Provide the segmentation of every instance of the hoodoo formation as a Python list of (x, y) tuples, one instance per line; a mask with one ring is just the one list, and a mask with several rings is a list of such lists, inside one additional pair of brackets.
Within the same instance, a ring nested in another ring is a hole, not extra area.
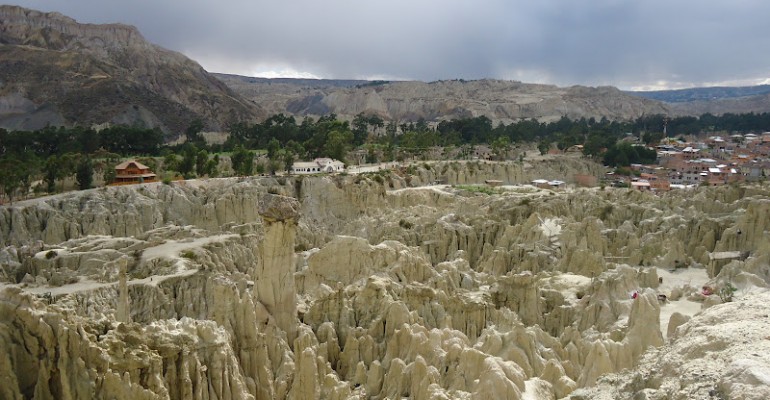
[(296, 295), (294, 281), (294, 248), (296, 231), (299, 215), (299, 204), (296, 199), (289, 197), (269, 194), (260, 198), (258, 206), (260, 215), (263, 221), (264, 237), (260, 244), (260, 261), (254, 273), (255, 289), (257, 301), (261, 302), (274, 317), (279, 328), (286, 332), (289, 343), (293, 343), (296, 338), (297, 327), (296, 318)]
[[(387, 172), (357, 175), (222, 179), (106, 188), (25, 201), (0, 209), (0, 398), (231, 399), (421, 399), (768, 398), (770, 363), (767, 288), (770, 277), (770, 189), (766, 186), (703, 187), (657, 195), (626, 189), (541, 189), (525, 184), (535, 176), (563, 177), (565, 169), (595, 174), (589, 162), (568, 159), (527, 163), (427, 164), (406, 175)], [(490, 191), (474, 191), (472, 185), (492, 179), (506, 183)], [(443, 176), (447, 185), (429, 185)]]

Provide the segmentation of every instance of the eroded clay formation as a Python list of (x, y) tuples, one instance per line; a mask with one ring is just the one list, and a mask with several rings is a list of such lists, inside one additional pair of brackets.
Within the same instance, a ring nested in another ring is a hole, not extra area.
[[(764, 186), (701, 188), (657, 195), (622, 189), (574, 189), (555, 191), (524, 185), (506, 186), (490, 196), (451, 184), (483, 183), (488, 178), (519, 185), (539, 176), (563, 178), (566, 170), (596, 172), (588, 163), (420, 165), (408, 176), (385, 172), (367, 175), (230, 179), (98, 189), (18, 203), (0, 210), (0, 398), (231, 399), (265, 399), (644, 398), (770, 398), (770, 305), (766, 288), (770, 279), (770, 188)], [(427, 185), (440, 178), (450, 185)]]

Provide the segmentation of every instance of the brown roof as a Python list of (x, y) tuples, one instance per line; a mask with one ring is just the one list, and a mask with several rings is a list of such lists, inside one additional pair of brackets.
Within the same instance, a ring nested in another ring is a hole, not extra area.
[(137, 161), (133, 160), (129, 160), (119, 164), (114, 168), (117, 170), (121, 170), (126, 169), (132, 164), (134, 164), (136, 168), (143, 169), (149, 169), (149, 167)]

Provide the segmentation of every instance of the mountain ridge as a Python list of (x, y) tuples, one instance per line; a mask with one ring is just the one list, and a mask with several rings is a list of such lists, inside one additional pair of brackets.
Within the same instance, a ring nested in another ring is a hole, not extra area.
[(170, 134), (182, 132), (192, 120), (200, 119), (208, 129), (222, 129), (229, 123), (265, 117), (264, 113), (258, 106), (243, 99), (207, 72), (197, 63), (181, 54), (147, 42), (136, 27), (120, 24), (82, 24), (59, 13), (45, 13), (16, 6), (0, 6), (0, 88), (0, 126), (13, 129), (36, 129), (48, 125), (93, 125), (107, 123), (132, 125), (160, 129)]
[(566, 117), (572, 119), (588, 118), (618, 120), (633, 120), (643, 115), (662, 114), (670, 116), (770, 111), (770, 94), (714, 100), (703, 100), (668, 103), (646, 98), (638, 92), (625, 92), (610, 86), (591, 87), (576, 85), (567, 87), (490, 79), (468, 81), (460, 79), (429, 82), (409, 81), (372, 81), (349, 79), (322, 79), (260, 78), (207, 72), (196, 62), (180, 53), (149, 43), (136, 27), (123, 24), (83, 24), (56, 12), (46, 13), (15, 6), (0, 6), (0, 128), (15, 130), (32, 130), (53, 126), (120, 124), (160, 129), (172, 137), (181, 133), (195, 120), (202, 120), (205, 130), (224, 131), (233, 123), (263, 120), (269, 115), (282, 113), (302, 117), (317, 117), (333, 113), (349, 121), (359, 114), (377, 115), (387, 121), (404, 122), (422, 120), (437, 122), (452, 119), (485, 116), (495, 123), (510, 123), (524, 119), (535, 119), (546, 122)]
[(413, 121), (420, 119), (435, 121), (484, 115), (496, 122), (508, 123), (527, 118), (534, 118), (545, 121), (556, 120), (562, 117), (628, 120), (647, 114), (670, 113), (669, 108), (662, 103), (626, 94), (614, 87), (587, 87), (583, 86), (559, 87), (552, 85), (488, 79), (468, 81), (462, 80), (446, 80), (430, 82), (410, 81), (381, 81), (352, 85), (357, 81), (335, 80), (303, 80), (293, 81), (284, 78), (279, 81), (220, 74), (214, 74), (233, 90), (261, 105), (271, 114), (286, 113), (298, 116), (314, 116), (333, 113), (348, 120), (360, 113), (376, 115), (386, 120)]
[(770, 85), (756, 85), (754, 86), (729, 86), (699, 87), (683, 89), (644, 91), (626, 91), (627, 93), (655, 100), (662, 101), (669, 103), (677, 103), (697, 101), (708, 101), (747, 97), (762, 95), (770, 93)]

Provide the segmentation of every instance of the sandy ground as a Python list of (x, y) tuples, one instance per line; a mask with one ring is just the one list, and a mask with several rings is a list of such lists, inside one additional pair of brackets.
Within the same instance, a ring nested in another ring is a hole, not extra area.
[[(220, 242), (238, 235), (232, 234), (224, 234), (183, 241), (170, 240), (157, 246), (146, 249), (142, 255), (143, 262), (156, 258), (168, 258), (176, 261), (177, 269), (175, 273), (166, 275), (154, 275), (141, 279), (134, 279), (127, 281), (128, 285), (148, 285), (155, 286), (168, 279), (176, 277), (191, 276), (199, 271), (195, 268), (189, 268), (187, 259), (180, 256), (181, 252), (201, 247), (213, 242)], [(119, 282), (98, 282), (83, 277), (79, 282), (56, 287), (46, 286), (24, 287), (14, 284), (0, 283), (0, 290), (10, 287), (19, 287), (26, 292), (39, 295), (49, 293), (54, 296), (94, 290), (106, 287), (116, 286)]]
[(239, 235), (234, 234), (224, 234), (218, 235), (204, 237), (192, 240), (185, 240), (181, 241), (171, 240), (159, 245), (145, 249), (142, 255), (142, 260), (145, 261), (160, 257), (175, 258), (183, 251), (201, 247), (212, 242), (220, 242)]
[[(666, 269), (658, 268), (657, 270), (658, 276), (663, 278), (663, 283), (658, 287), (658, 292), (662, 294), (670, 295), (672, 289), (676, 287), (682, 287), (688, 285), (695, 288), (701, 288), (709, 279), (705, 269), (695, 268), (679, 269), (672, 271)], [(674, 312), (678, 312), (684, 315), (692, 316), (701, 310), (701, 303), (688, 300), (683, 296), (679, 301), (671, 301), (661, 304), (660, 321), (660, 325), (664, 338), (667, 338), (667, 329), (670, 317)]]

